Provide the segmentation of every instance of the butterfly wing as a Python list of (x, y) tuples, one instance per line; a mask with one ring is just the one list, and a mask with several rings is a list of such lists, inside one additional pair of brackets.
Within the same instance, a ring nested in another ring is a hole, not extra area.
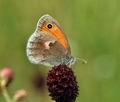
[[(68, 40), (63, 30), (60, 26), (58, 22), (52, 17), (51, 16), (46, 14), (47, 15), (43, 15), (39, 20), (37, 24), (37, 26), (36, 31), (39, 32), (48, 32), (48, 33), (56, 38), (58, 42), (62, 44), (64, 48), (68, 50), (68, 52), (72, 52), (70, 51), (70, 47), (68, 41)], [(48, 27), (49, 24), (53, 25), (52, 26), (52, 27), (50, 30)]]
[(48, 15), (45, 15), (41, 17), (38, 22), (37, 25), (36, 29), (33, 35), (29, 38), (27, 48), (27, 55), (29, 59), (32, 63), (49, 65), (57, 65), (65, 63), (70, 63), (73, 59), (73, 57), (71, 55), (70, 47), (66, 36), (65, 35), (62, 29), (58, 23), (55, 19)]
[(50, 35), (49, 33), (45, 32), (38, 32), (40, 33), (35, 32), (29, 39), (28, 41), (27, 48), (27, 55), (29, 59), (31, 62), (36, 64), (55, 65), (61, 64), (62, 61), (60, 60), (66, 56), (67, 50), (58, 42), (56, 38)]

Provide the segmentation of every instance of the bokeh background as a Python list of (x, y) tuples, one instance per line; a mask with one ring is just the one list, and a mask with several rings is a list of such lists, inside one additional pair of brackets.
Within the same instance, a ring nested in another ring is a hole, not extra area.
[[(52, 102), (51, 98), (48, 96), (47, 87), (42, 84), (36, 91), (35, 85), (36, 81), (34, 81), (37, 74), (41, 73), (39, 77), (45, 78), (49, 69), (49, 68), (41, 65), (37, 65), (31, 64), (28, 60), (26, 56), (26, 44), (29, 37), (34, 31), (38, 20), (43, 14), (48, 14), (52, 16), (57, 19), (63, 28), (69, 40), (70, 46), (71, 46), (72, 54), (77, 57), (81, 57), (86, 59), (88, 63), (87, 64), (83, 64), (78, 60), (72, 67), (74, 71), (77, 78), (80, 89), (80, 94), (75, 102), (120, 102), (120, 0), (0, 0), (0, 70), (4, 67), (11, 67), (14, 71), (15, 77), (14, 75), (14, 80), (9, 88), (10, 94), (13, 95), (16, 90), (22, 88), (28, 91), (28, 98), (23, 102)], [(0, 102), (5, 102), (2, 96), (0, 94)], [(43, 81), (39, 82), (42, 83)]]

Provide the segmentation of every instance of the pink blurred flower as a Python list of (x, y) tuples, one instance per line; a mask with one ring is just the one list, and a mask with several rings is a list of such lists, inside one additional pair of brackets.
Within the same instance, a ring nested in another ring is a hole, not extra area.
[(13, 76), (13, 72), (11, 68), (7, 67), (6, 67), (1, 70), (0, 71), (0, 76), (2, 77), (9, 78)]
[(13, 79), (13, 70), (11, 68), (7, 67), (6, 67), (1, 70), (0, 71), (0, 75), (1, 79), (2, 79), (0, 83), (2, 86), (6, 86), (6, 87), (10, 84)]
[(24, 99), (26, 96), (27, 98), (27, 92), (23, 89), (19, 90), (15, 93), (14, 99), (16, 100), (16, 101)]

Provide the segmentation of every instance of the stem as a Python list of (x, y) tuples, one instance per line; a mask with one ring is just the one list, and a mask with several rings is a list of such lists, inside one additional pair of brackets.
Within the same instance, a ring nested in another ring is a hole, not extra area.
[(6, 101), (7, 102), (12, 102), (7, 90), (6, 91), (6, 87), (2, 87), (1, 90), (2, 88), (2, 93)]

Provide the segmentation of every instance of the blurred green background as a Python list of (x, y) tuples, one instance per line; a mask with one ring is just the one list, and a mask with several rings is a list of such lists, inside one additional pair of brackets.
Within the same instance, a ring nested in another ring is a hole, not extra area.
[[(28, 60), (26, 56), (26, 47), (27, 41), (30, 36), (34, 31), (38, 20), (43, 14), (48, 14), (56, 18), (63, 28), (69, 40), (73, 56), (85, 58), (89, 62), (86, 64), (82, 64), (78, 60), (75, 65), (72, 66), (78, 81), (80, 88), (80, 94), (75, 102), (120, 102), (120, 68), (119, 70), (120, 64), (120, 29), (120, 0), (58, 0), (0, 0), (0, 69), (7, 66), (13, 68), (15, 76), (12, 84), (9, 88), (11, 94), (13, 94), (16, 90), (21, 88), (26, 89), (29, 95), (27, 99), (23, 102), (52, 102), (52, 101), (48, 94), (46, 86), (44, 90), (40, 89), (38, 93), (33, 86), (32, 80), (34, 76), (38, 71), (38, 70), (46, 76), (49, 69), (44, 66), (31, 64)], [(1, 95), (0, 97), (0, 102), (5, 102)]]

